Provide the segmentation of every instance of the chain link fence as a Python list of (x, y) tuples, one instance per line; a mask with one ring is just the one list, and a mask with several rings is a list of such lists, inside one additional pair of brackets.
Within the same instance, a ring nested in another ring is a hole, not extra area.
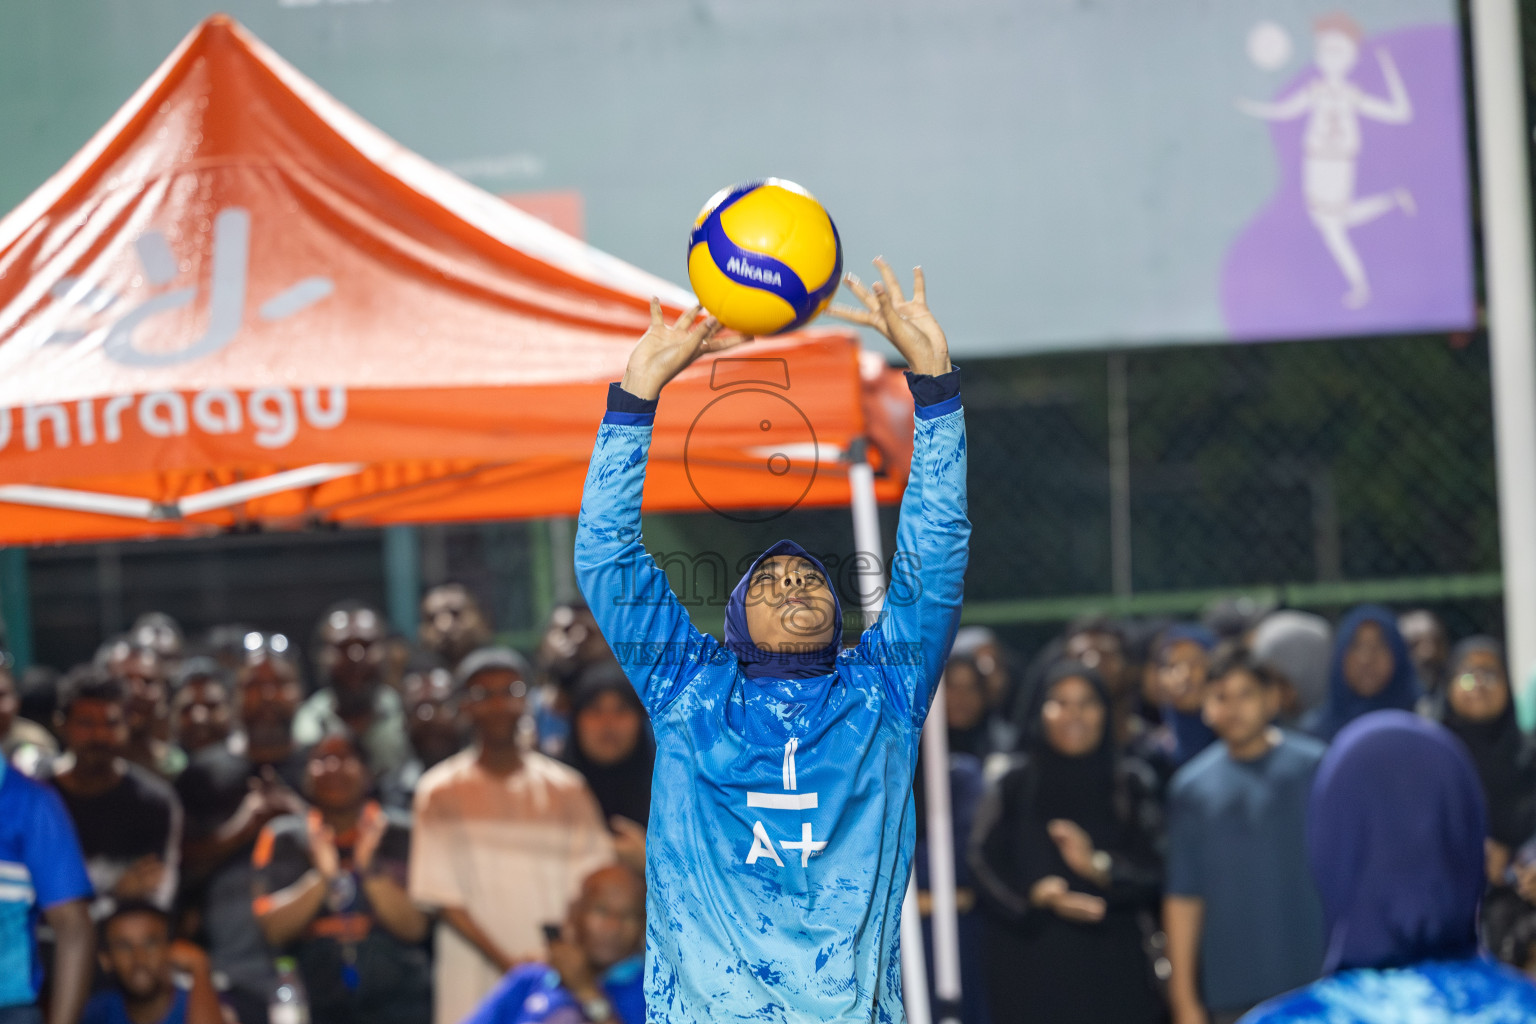
[[(1480, 334), (1178, 348), (1002, 361), (967, 382), (974, 543), (966, 619), (1003, 626), (1052, 625), (1084, 611), (1189, 615), (1224, 593), (1242, 593), (1329, 613), (1366, 599), (1434, 607), (1454, 632), (1502, 631), (1497, 511), (1487, 340)], [(1116, 494), (1114, 453), (1116, 423), (1123, 424), (1123, 493)], [(1116, 503), (1129, 525), (1116, 538)]]
[[(965, 365), (972, 542), (965, 621), (992, 625), (1027, 651), (1081, 613), (1193, 616), (1218, 598), (1240, 594), (1330, 614), (1363, 600), (1431, 607), (1455, 634), (1503, 630), (1487, 340), (1479, 334), (1188, 347), (971, 361)], [(759, 551), (788, 531), (812, 550), (836, 555), (852, 547), (847, 514), (823, 510), (752, 528), (695, 517), (654, 517), (646, 526), (653, 552)], [(674, 577), (701, 623), (718, 624), (721, 611)], [(895, 509), (881, 513), (886, 553), (894, 542)], [(855, 607), (855, 595), (844, 586), (844, 607)]]
[[(1244, 593), (1328, 613), (1365, 599), (1433, 607), (1456, 633), (1502, 630), (1488, 346), (1482, 335), (1434, 336), (1188, 347), (977, 360), (965, 364), (973, 538), (965, 620), (992, 625), (1026, 651), (1078, 613), (1192, 615), (1221, 594)], [(28, 558), (36, 659), (59, 666), (86, 657), (103, 636), (150, 608), (170, 611), (195, 632), (216, 622), (243, 621), (307, 638), (314, 617), (328, 602), (350, 595), (385, 603), (387, 587), (378, 533), (346, 531), (325, 535), (274, 535), (33, 550)], [(574, 595), (568, 559), (572, 524), (563, 522), (461, 524), (422, 528), (416, 546), (419, 584), (459, 579), (480, 595), (509, 639), (528, 645), (553, 601)], [(850, 515), (834, 510), (800, 510), (765, 524), (743, 524), (707, 514), (647, 516), (646, 536), (702, 627), (719, 630), (725, 598), (741, 557), (788, 535), (839, 561), (853, 552)], [(726, 580), (699, 576), (695, 567), (717, 553), (731, 569)], [(894, 545), (896, 508), (882, 509), (885, 552)], [(858, 605), (843, 575), (844, 608)]]

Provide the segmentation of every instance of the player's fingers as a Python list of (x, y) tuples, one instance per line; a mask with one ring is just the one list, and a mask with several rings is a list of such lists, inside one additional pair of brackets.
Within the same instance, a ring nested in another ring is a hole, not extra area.
[(868, 311), (844, 304), (832, 304), (826, 311), (830, 316), (850, 322), (873, 327), (882, 327), (884, 319)]
[(913, 301), (922, 304), (926, 304), (925, 278), (922, 266), (915, 266), (913, 272)]
[(664, 322), (661, 304), (658, 297), (652, 297), (650, 305), (651, 309), (651, 327), (659, 329), (664, 326)]
[(702, 307), (696, 304), (684, 312), (674, 324), (674, 329), (679, 330), (688, 330), (695, 320), (700, 312)]
[(721, 325), (711, 317), (702, 322), (694, 330), (690, 331), (688, 336), (694, 343), (695, 358), (700, 354), (707, 351), (719, 351), (719, 346), (714, 342), (714, 337)]
[(899, 319), (899, 315), (894, 308), (892, 294), (886, 289), (876, 284), (873, 290), (879, 306), (880, 312), (888, 324), (894, 325)]
[(845, 275), (844, 282), (849, 289), (866, 307), (872, 313), (878, 312), (878, 305), (871, 293), (857, 276), (850, 272)]
[(722, 333), (716, 335), (709, 340), (709, 350), (717, 352), (732, 349), (739, 346), (751, 343), (755, 340), (755, 336), (730, 333)]
[(879, 272), (883, 282), (894, 302), (901, 302), (905, 301), (900, 283), (890, 265), (881, 257), (876, 257), (873, 262)]

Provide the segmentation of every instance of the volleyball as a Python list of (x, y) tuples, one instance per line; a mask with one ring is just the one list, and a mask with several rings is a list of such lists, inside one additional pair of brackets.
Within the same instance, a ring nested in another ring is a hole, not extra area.
[(821, 204), (803, 187), (783, 179), (771, 178), (731, 186), (715, 194), (700, 212), (689, 239), (688, 275), (697, 300), (726, 327), (746, 334), (769, 335), (797, 329), (812, 321), (828, 304), (839, 283), (842, 261), (841, 243), (835, 225)]

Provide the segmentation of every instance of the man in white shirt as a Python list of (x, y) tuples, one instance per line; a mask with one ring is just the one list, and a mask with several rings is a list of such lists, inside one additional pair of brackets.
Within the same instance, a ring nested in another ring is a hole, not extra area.
[(614, 861), (612, 841), (596, 801), (578, 772), (521, 745), (519, 735), (531, 671), (519, 654), (504, 648), (485, 648), (466, 657), (454, 675), (461, 711), (474, 727), (476, 745), (435, 766), (423, 776), (416, 790), (409, 888), (413, 900), (438, 909), (434, 1024), (456, 1024), (466, 1018), (512, 966), (539, 956), (544, 947), (543, 924), (560, 922), (588, 873)]

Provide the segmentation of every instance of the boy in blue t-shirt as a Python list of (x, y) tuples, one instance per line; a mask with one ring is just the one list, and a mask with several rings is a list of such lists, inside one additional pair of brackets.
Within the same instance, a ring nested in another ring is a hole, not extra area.
[(91, 983), (93, 936), (88, 904), (93, 892), (71, 821), (57, 794), (0, 760), (0, 1024), (41, 1024), (44, 1019), (37, 1002), (43, 971), (37, 955), (35, 932), (39, 917), (46, 919), (56, 936), (52, 975), (53, 985), (48, 1024), (76, 1024)]
[(1243, 647), (1234, 645), (1219, 649), (1212, 660), (1204, 697), (1203, 718), (1222, 741), (1205, 749), (1173, 775), (1168, 798), (1168, 847), (1164, 922), (1170, 966), (1169, 998), (1174, 1024), (1224, 1024), (1235, 1020), (1257, 1003), (1315, 979), (1322, 967), (1324, 934), (1322, 909), (1307, 861), (1305, 840), (1308, 798), (1325, 747), (1312, 738), (1276, 729), (1272, 724), (1280, 709), (1280, 678)]
[(164, 911), (148, 901), (124, 901), (101, 923), (99, 955), (101, 970), (115, 982), (112, 987), (93, 996), (80, 1019), (80, 1024), (221, 1024), (222, 1012), (213, 986), (207, 955), (190, 943), (173, 941), (170, 918)]

